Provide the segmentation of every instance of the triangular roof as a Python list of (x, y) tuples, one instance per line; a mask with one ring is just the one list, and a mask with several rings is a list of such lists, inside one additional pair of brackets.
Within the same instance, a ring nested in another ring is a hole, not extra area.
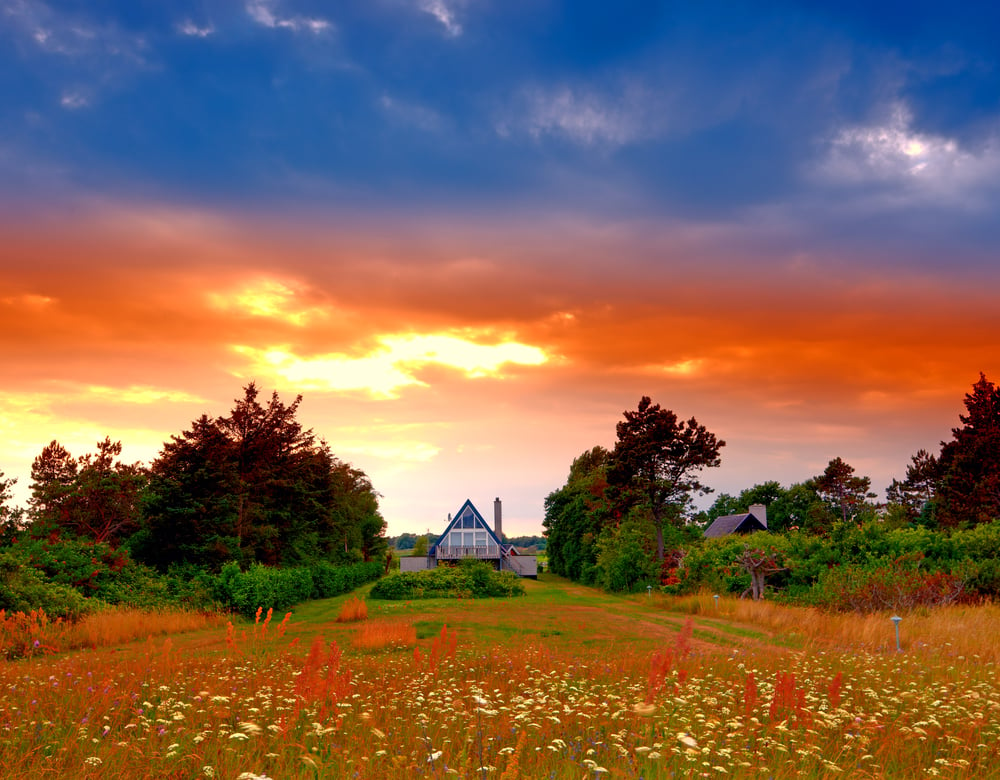
[(429, 552), (432, 554), (436, 548), (446, 536), (466, 514), (467, 510), (471, 510), (477, 521), (477, 528), (472, 530), (479, 530), (480, 526), (488, 532), (492, 541), (500, 548), (504, 548), (505, 546), (496, 535), (493, 529), (469, 499), (466, 500), (457, 512), (456, 512), (446, 528), (431, 547)]
[(767, 530), (766, 524), (761, 522), (752, 512), (722, 516), (715, 519), (709, 527), (705, 529), (704, 536), (708, 538), (715, 538), (734, 533), (747, 533)]

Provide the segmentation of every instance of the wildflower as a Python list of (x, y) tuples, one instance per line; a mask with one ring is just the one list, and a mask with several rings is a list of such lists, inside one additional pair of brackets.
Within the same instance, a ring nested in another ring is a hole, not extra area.
[(259, 735), (263, 730), (256, 724), (251, 722), (241, 722), (238, 727), (245, 734), (252, 736)]
[(432, 763), (442, 756), (442, 751), (434, 751), (428, 756), (427, 763)]
[(100, 766), (103, 762), (101, 758), (96, 756), (91, 756), (84, 759), (84, 763), (89, 766), (96, 767)]
[(655, 712), (656, 708), (655, 704), (649, 703), (638, 703), (632, 708), (635, 713), (641, 716), (650, 716)]
[(202, 774), (206, 777), (211, 778), (215, 777), (215, 768), (209, 765), (202, 766)]

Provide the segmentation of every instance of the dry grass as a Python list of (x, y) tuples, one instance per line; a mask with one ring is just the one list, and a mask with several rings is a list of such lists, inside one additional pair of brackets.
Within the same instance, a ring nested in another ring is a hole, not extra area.
[(367, 603), (363, 600), (357, 597), (353, 597), (344, 603), (336, 619), (340, 623), (364, 621), (368, 616), (368, 610)]
[(382, 649), (388, 647), (398, 648), (415, 646), (417, 639), (415, 626), (409, 623), (391, 622), (370, 622), (361, 626), (353, 641), (354, 647), (367, 650)]
[[(852, 613), (832, 613), (813, 608), (781, 605), (772, 602), (720, 597), (717, 605), (712, 594), (703, 593), (685, 597), (663, 599), (660, 604), (670, 610), (708, 617), (717, 617), (762, 628), (776, 635), (797, 635), (812, 643), (836, 647), (858, 647), (870, 650), (895, 650), (895, 631), (889, 612), (864, 615)], [(958, 656), (974, 657), (1000, 663), (1000, 644), (995, 639), (1000, 633), (1000, 604), (952, 605), (943, 607), (917, 609), (901, 615), (900, 634), (902, 650), (935, 650)]]
[(150, 637), (177, 634), (223, 626), (226, 619), (218, 614), (173, 610), (146, 611), (121, 607), (114, 607), (90, 614), (73, 623), (60, 619), (50, 620), (41, 609), (26, 613), (6, 613), (0, 609), (0, 657), (9, 658), (28, 657), (77, 649), (115, 646)]

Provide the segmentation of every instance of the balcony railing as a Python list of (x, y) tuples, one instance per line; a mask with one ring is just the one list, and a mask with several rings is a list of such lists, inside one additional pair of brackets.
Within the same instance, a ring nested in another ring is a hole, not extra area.
[(496, 559), (500, 557), (500, 550), (495, 546), (447, 546), (439, 545), (436, 549), (436, 555), (438, 559), (459, 559), (463, 558)]

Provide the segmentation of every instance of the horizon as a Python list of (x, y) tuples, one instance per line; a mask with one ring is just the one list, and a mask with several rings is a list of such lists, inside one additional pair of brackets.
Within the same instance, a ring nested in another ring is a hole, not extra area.
[(1000, 378), (1000, 104), (1000, 57), (994, 39), (1000, 7), (916, 3), (905, 14), (861, 3), (671, 6), (648, 2), (435, 0), (348, 1), (331, 8), (314, 0), (179, 1), (150, 8), (116, 0), (97, 9), (67, 1), (0, 0), (0, 339), (5, 391), (0, 400), (0, 472), (17, 479), (15, 504), (26, 504), (31, 462), (53, 438), (79, 457), (106, 436), (123, 443), (122, 461), (148, 463), (200, 414), (225, 415), (248, 381), (288, 402), (303, 394), (299, 420), (372, 480), (391, 535), (437, 529), (462, 502), (502, 499), (511, 535), (540, 534), (544, 497), (564, 484), (573, 459), (596, 445), (613, 447), (617, 422), (645, 396), (725, 439), (721, 468), (703, 471), (703, 483), (729, 494), (771, 479), (787, 486), (817, 475), (837, 456), (871, 479), (879, 498), (921, 447), (935, 453), (949, 435), (979, 374)]

